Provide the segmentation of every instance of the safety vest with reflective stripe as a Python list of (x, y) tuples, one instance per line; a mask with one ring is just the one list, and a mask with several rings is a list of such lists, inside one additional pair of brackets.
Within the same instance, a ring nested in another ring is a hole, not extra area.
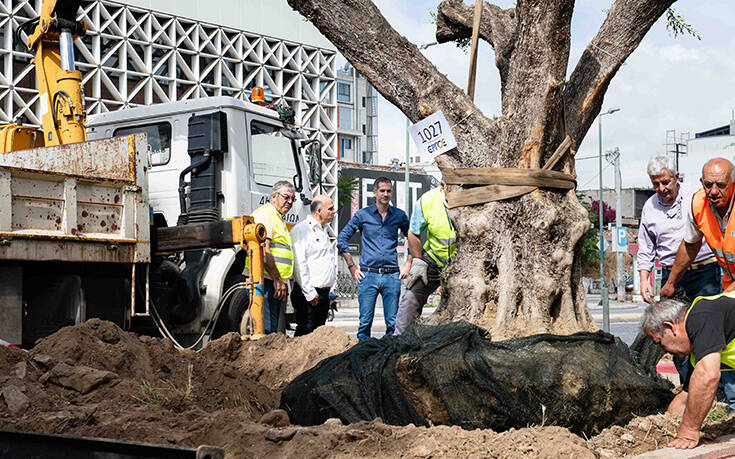
[[(721, 364), (720, 369), (722, 371), (735, 371), (735, 339), (728, 342), (725, 349), (720, 352), (720, 360)], [(685, 317), (685, 322), (689, 314), (697, 303), (702, 299), (709, 300), (713, 300), (723, 296), (733, 299), (735, 299), (735, 291), (704, 297), (698, 297), (694, 300)], [(690, 355), (690, 360), (692, 367), (694, 366), (696, 361), (693, 351)]]
[[(253, 218), (257, 220), (258, 215), (263, 214), (271, 214), (274, 224), (273, 235), (270, 244), (270, 252), (274, 259), (276, 267), (282, 279), (289, 279), (292, 277), (294, 260), (292, 248), (292, 240), (287, 227), (281, 215), (272, 204), (267, 203), (260, 207), (252, 214)], [(249, 269), (249, 259), (246, 265)]]
[(456, 245), (456, 234), (450, 221), (443, 193), (441, 188), (436, 188), (425, 193), (420, 199), (421, 208), (424, 218), (428, 225), (428, 235), (427, 240), (423, 247), (424, 251), (436, 262), (438, 267), (444, 267), (455, 258), (457, 250)]
[(735, 219), (729, 218), (726, 228), (724, 238), (717, 218), (713, 211), (710, 207), (704, 190), (702, 188), (692, 196), (692, 211), (694, 219), (699, 229), (703, 233), (707, 243), (714, 253), (725, 274), (722, 277), (722, 286), (725, 290), (733, 281), (733, 276), (735, 276)]

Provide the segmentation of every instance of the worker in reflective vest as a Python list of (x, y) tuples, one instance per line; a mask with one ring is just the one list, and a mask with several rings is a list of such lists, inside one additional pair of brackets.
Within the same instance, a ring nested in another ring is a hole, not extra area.
[[(287, 181), (279, 181), (273, 186), (270, 201), (257, 209), (252, 215), (255, 223), (262, 223), (266, 229), (266, 239), (264, 249), (264, 284), (256, 287), (256, 293), (264, 296), (264, 310), (265, 334), (274, 333), (278, 330), (279, 318), (288, 294), (288, 280), (292, 278), (294, 262), (291, 237), (283, 217), (292, 207), (295, 197), (293, 186)], [(245, 267), (249, 269), (249, 259)]]
[(689, 376), (684, 384), (684, 389), (671, 402), (667, 411), (673, 413), (684, 415), (676, 437), (668, 446), (679, 448), (693, 448), (698, 444), (701, 426), (712, 405), (719, 384), (724, 390), (729, 406), (729, 412), (735, 410), (735, 291), (707, 297), (698, 297), (691, 305), (674, 299), (664, 299), (649, 306), (644, 313), (641, 322), (641, 331), (645, 333), (665, 351), (680, 357), (689, 356), (690, 364)]
[(693, 262), (702, 244), (703, 236), (714, 253), (723, 271), (722, 286), (726, 292), (735, 289), (735, 221), (731, 218), (732, 214), (735, 171), (731, 162), (723, 158), (716, 158), (707, 162), (703, 167), (701, 181), (703, 189), (694, 194), (688, 214), (684, 238), (679, 248), (667, 282), (661, 289), (661, 297), (669, 297), (673, 295), (677, 283)]
[[(414, 207), (408, 235), (408, 246), (413, 258), (406, 284), (406, 290), (400, 302), (396, 319), (396, 325), (395, 334), (401, 334), (420, 316), (427, 299), (440, 285), (440, 274), (442, 269), (450, 263), (456, 255), (457, 248), (456, 244), (457, 236), (449, 216), (445, 193), (445, 184), (441, 181), (441, 186), (427, 192), (422, 196)], [(421, 247), (420, 235), (425, 229), (427, 233), (427, 240), (423, 247), (423, 253)]]

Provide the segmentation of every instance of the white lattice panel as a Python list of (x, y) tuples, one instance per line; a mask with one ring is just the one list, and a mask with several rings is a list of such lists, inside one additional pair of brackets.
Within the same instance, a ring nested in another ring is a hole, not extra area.
[[(244, 99), (248, 97), (253, 86), (262, 86), (275, 100), (284, 100), (294, 108), (299, 123), (310, 138), (319, 138), (323, 144), (323, 175), (324, 191), (336, 201), (337, 163), (335, 58), (334, 51), (192, 20), (109, 1), (87, 1), (80, 7), (80, 18), (87, 22), (88, 34), (75, 42), (76, 63), (83, 76), (87, 113), (92, 114), (163, 102), (222, 95)], [(6, 123), (24, 114), (32, 124), (39, 125), (41, 117), (31, 56), (22, 44), (13, 45), (15, 29), (23, 22), (38, 15), (42, 0), (0, 0), (0, 119)]]

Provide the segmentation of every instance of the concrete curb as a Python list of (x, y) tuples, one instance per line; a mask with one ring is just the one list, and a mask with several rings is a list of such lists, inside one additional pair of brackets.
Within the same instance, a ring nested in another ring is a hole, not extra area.
[(720, 437), (713, 443), (702, 445), (690, 450), (683, 450), (671, 448), (664, 448), (639, 455), (634, 457), (641, 458), (676, 458), (699, 459), (710, 459), (729, 458), (735, 456), (735, 435)]

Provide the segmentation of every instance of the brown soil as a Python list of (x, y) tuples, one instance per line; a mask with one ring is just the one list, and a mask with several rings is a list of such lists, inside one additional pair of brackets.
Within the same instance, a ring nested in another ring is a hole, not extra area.
[[(237, 334), (229, 334), (207, 345), (201, 352), (176, 351), (168, 341), (126, 333), (107, 321), (91, 320), (82, 325), (66, 328), (43, 340), (29, 353), (0, 347), (0, 428), (193, 446), (204, 444), (224, 446), (227, 458), (251, 457), (336, 458), (379, 457), (416, 458), (443, 457), (481, 458), (552, 457), (622, 457), (665, 446), (675, 432), (680, 418), (672, 415), (657, 415), (634, 419), (626, 426), (612, 426), (588, 441), (561, 427), (536, 426), (499, 433), (488, 430), (467, 431), (455, 426), (405, 427), (389, 426), (377, 420), (344, 426), (336, 418), (314, 427), (285, 426), (277, 412), (266, 416), (275, 427), (259, 422), (263, 414), (277, 408), (281, 389), (294, 377), (329, 356), (350, 348), (356, 341), (332, 327), (322, 327), (306, 337), (270, 336), (254, 342), (242, 341)], [(727, 419), (704, 427), (705, 438), (735, 432), (735, 419)], [(432, 411), (431, 394), (418, 394), (415, 398)], [(420, 386), (420, 380), (402, 381), (407, 387)]]

